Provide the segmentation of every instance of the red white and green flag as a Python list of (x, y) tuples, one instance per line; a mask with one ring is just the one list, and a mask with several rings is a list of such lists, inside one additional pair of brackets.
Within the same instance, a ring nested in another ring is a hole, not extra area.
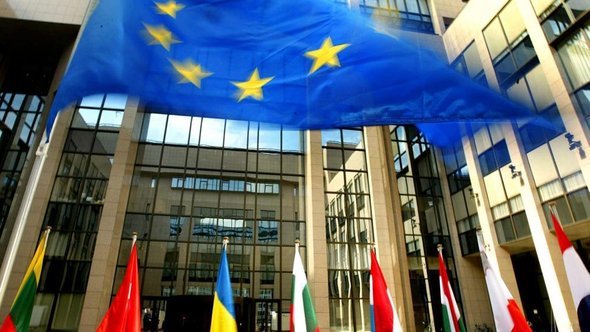
[(37, 288), (41, 274), (47, 241), (50, 230), (49, 228), (44, 231), (39, 242), (38, 246), (18, 291), (12, 306), (10, 312), (0, 327), (0, 332), (25, 332), (29, 330), (29, 326), (34, 304)]
[(307, 284), (307, 280), (301, 258), (299, 252), (299, 244), (296, 242), (293, 268), (291, 294), (290, 321), (290, 332), (320, 332), (309, 288)]
[(466, 329), (451, 287), (449, 280), (445, 263), (442, 254), (442, 248), (439, 248), (439, 275), (441, 299), (443, 324), (443, 332), (466, 332)]

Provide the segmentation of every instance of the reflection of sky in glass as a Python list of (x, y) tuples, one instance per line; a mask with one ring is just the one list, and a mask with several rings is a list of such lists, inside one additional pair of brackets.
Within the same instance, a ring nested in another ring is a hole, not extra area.
[[(301, 131), (284, 129), (281, 136), (281, 129), (280, 125), (230, 120), (172, 115), (168, 115), (167, 126), (166, 120), (167, 115), (147, 112), (144, 116), (144, 127), (142, 131), (141, 140), (147, 142), (185, 145), (187, 144), (214, 147), (225, 147), (225, 148), (281, 151), (282, 142), (282, 151), (293, 152), (303, 152), (303, 143)], [(167, 127), (166, 136), (164, 141), (164, 132)]]
[(221, 119), (203, 118), (202, 121), (201, 137), (200, 144), (202, 146), (206, 146), (221, 147), (223, 143), (224, 128), (224, 124), (225, 120)]
[(96, 126), (98, 119), (99, 113), (98, 111), (94, 109), (89, 109), (81, 108), (77, 111), (82, 118), (85, 123), (88, 127), (92, 127)]
[(168, 122), (167, 126), (168, 130), (166, 131), (165, 144), (175, 144), (186, 145), (188, 141), (190, 131), (190, 127), (191, 123), (187, 117), (183, 116), (173, 115), (168, 116)]
[(248, 132), (248, 122), (242, 121), (227, 120), (226, 126), (227, 126), (226, 130), (225, 145), (226, 148), (246, 148), (247, 144)]
[(338, 143), (341, 141), (340, 134), (340, 130), (338, 129), (332, 129), (328, 130), (322, 130), (321, 134), (322, 138), (322, 144), (323, 146), (327, 145), (328, 142), (333, 143)]

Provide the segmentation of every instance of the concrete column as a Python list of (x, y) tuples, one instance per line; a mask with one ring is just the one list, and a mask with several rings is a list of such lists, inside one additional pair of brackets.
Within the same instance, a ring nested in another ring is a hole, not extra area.
[(556, 323), (560, 331), (572, 331), (572, 321), (577, 327), (577, 314), (576, 309), (573, 305), (573, 301), (569, 287), (561, 253), (557, 241), (548, 228), (533, 179), (531, 170), (526, 159), (526, 154), (517, 140), (516, 136), (510, 125), (504, 125), (503, 130), (512, 163), (521, 173), (521, 180), (517, 178), (507, 180), (520, 181), (521, 187), (520, 191), (534, 246), (537, 255)]
[(112, 290), (125, 215), (132, 178), (137, 146), (137, 138), (132, 138), (133, 130), (136, 126), (137, 102), (129, 101), (126, 106), (122, 123), (119, 133), (113, 164), (110, 175), (101, 216), (89, 278), (80, 321), (79, 331), (95, 331), (110, 304)]
[(473, 190), (473, 198), (476, 202), (479, 220), (484, 243), (483, 243), (491, 265), (496, 269), (507, 286), (512, 295), (522, 309), (522, 306), (510, 255), (511, 254), (499, 245), (494, 225), (494, 221), (488, 201), (487, 195), (483, 178), (480, 176), (481, 170), (477, 157), (477, 153), (475, 149), (475, 144), (472, 137), (465, 137), (463, 141), (463, 146), (465, 153), (467, 166), (470, 172), (469, 175)]
[[(453, 209), (453, 205), (446, 172), (440, 174), (440, 178), (442, 191), (442, 195), (446, 209), (446, 216), (448, 227), (450, 240), (453, 247), (453, 254), (457, 277), (460, 285), (462, 305), (463, 309), (462, 313), (468, 330), (478, 325), (485, 324), (492, 327), (494, 323), (492, 311), (489, 301), (481, 301), (487, 297), (485, 278), (479, 255), (470, 257), (463, 257), (461, 251), (461, 246), (458, 233), (456, 220)], [(438, 170), (445, 170), (442, 154), (439, 149), (431, 148), (436, 155), (437, 167)], [(457, 290), (454, 290), (455, 296), (459, 296)], [(449, 248), (442, 248), (448, 252)]]
[(364, 133), (371, 200), (371, 206), (375, 241), (380, 265), (387, 282), (397, 313), (400, 317), (401, 324), (405, 331), (417, 331), (414, 325), (412, 297), (408, 271), (409, 271), (401, 213), (401, 206), (395, 173), (392, 166), (393, 159), (390, 144), (388, 127), (365, 127)]
[(306, 217), (307, 251), (307, 273), (308, 283), (312, 295), (320, 330), (329, 331), (330, 326), (329, 303), (329, 294), (326, 235), (325, 224), (326, 223), (325, 208), (323, 170), (323, 155), (321, 137), (321, 131), (306, 131), (305, 135), (307, 148), (305, 162), (305, 184), (306, 190), (305, 195)]

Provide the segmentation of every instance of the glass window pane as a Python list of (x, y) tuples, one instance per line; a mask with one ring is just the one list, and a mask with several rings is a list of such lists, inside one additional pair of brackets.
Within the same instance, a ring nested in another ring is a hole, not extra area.
[(490, 55), (491, 58), (494, 59), (503, 51), (507, 48), (508, 44), (505, 38), (504, 33), (501, 26), (498, 18), (495, 18), (488, 26), (483, 32)]
[(126, 104), (127, 100), (127, 95), (119, 94), (108, 94), (105, 101), (104, 108), (118, 109), (122, 110), (125, 109)]
[(108, 130), (118, 129), (121, 125), (123, 119), (124, 111), (117, 111), (103, 110), (100, 117), (99, 129), (103, 129)]
[(184, 116), (173, 115), (169, 115), (168, 120), (165, 141), (163, 141), (167, 144), (176, 144), (185, 145), (187, 144), (190, 131), (190, 127), (191, 123), (190, 121), (190, 117)]
[(243, 121), (227, 120), (226, 125), (225, 141), (224, 146), (227, 148), (247, 148), (248, 128), (248, 122)]
[[(559, 57), (569, 78), (571, 85), (574, 89), (583, 85), (590, 80), (590, 50), (588, 47), (587, 39), (584, 35), (584, 30), (581, 30), (566, 42), (559, 47), (558, 51)], [(585, 28), (587, 36), (590, 27), (586, 26)]]
[(223, 143), (225, 123), (226, 120), (206, 118), (202, 118), (202, 124), (201, 135), (200, 146), (218, 147), (222, 147)]
[(574, 217), (576, 221), (587, 220), (590, 216), (590, 194), (587, 188), (568, 194), (568, 199), (570, 203)]
[(95, 109), (79, 108), (75, 113), (72, 123), (71, 127), (76, 128), (94, 128), (98, 122), (98, 118), (100, 111)]
[(538, 16), (546, 10), (549, 6), (555, 2), (555, 0), (531, 0), (531, 3), (537, 15)]
[(475, 43), (473, 43), (465, 50), (464, 55), (465, 60), (470, 77), (473, 77), (480, 73), (483, 69), (481, 60)]
[(139, 141), (157, 143), (162, 143), (163, 141), (166, 123), (166, 115), (161, 114), (145, 113), (144, 118), (141, 137)]
[(80, 104), (80, 106), (87, 107), (95, 107), (97, 108), (102, 106), (102, 102), (104, 98), (104, 95), (100, 94), (101, 95), (94, 95), (88, 96), (83, 98)]
[(524, 23), (520, 15), (520, 11), (518, 9), (517, 1), (512, 1), (500, 12), (499, 16), (503, 26), (509, 43), (515, 40), (525, 29)]

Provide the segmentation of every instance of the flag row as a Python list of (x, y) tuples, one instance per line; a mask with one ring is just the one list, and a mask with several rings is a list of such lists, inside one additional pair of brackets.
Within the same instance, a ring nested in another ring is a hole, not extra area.
[[(132, 248), (123, 280), (109, 308), (96, 331), (105, 332), (117, 331), (138, 332), (142, 329), (140, 317), (141, 312), (136, 235), (134, 235)], [(497, 271), (492, 267), (478, 237), (482, 264), (497, 332), (528, 332), (532, 331), (524, 315)], [(561, 251), (567, 276), (578, 315), (580, 330), (584, 332), (590, 332), (590, 274), (565, 234), (555, 213), (551, 209), (551, 217)], [(21, 332), (28, 331), (42, 268), (45, 251), (50, 231), (49, 227), (42, 235), (35, 253), (19, 289), (10, 311), (0, 327), (0, 332)], [(370, 308), (371, 328), (372, 332), (396, 332), (403, 331), (400, 317), (396, 312), (395, 306), (376, 256), (376, 252), (373, 248), (370, 253)], [(305, 272), (299, 252), (299, 241), (296, 241), (291, 286), (291, 299), (289, 324), (291, 332), (320, 332), (319, 326)], [(237, 332), (238, 328), (231, 284), (229, 267), (226, 250), (229, 239), (224, 238), (214, 296), (210, 328), (210, 332)], [(447, 332), (466, 332), (465, 323), (453, 292), (444, 260), (441, 244), (438, 248), (439, 280), (441, 301), (442, 331)]]

